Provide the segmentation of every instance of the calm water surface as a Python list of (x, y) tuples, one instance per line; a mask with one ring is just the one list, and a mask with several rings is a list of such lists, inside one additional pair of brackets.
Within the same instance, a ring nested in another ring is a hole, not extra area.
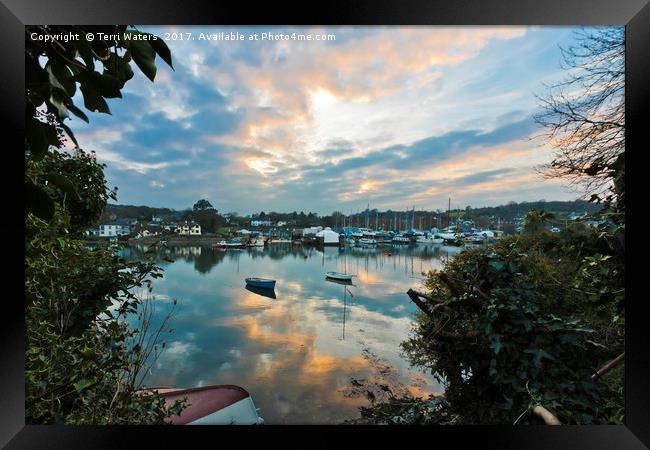
[[(155, 281), (153, 290), (158, 316), (165, 312), (174, 298), (178, 302), (170, 326), (174, 331), (164, 334), (166, 348), (153, 367), (145, 383), (150, 386), (192, 387), (213, 384), (237, 384), (248, 390), (267, 424), (334, 424), (359, 416), (358, 407), (368, 404), (366, 399), (346, 397), (344, 388), (349, 387), (351, 378), (372, 378), (372, 367), (361, 352), (365, 347), (395, 368), (398, 380), (414, 394), (423, 396), (441, 390), (434, 378), (412, 368), (400, 354), (399, 343), (407, 338), (416, 309), (405, 293), (408, 289), (421, 287), (424, 271), (440, 268), (445, 259), (459, 252), (460, 248), (436, 246), (396, 247), (370, 249), (358, 248), (294, 248), (290, 245), (273, 245), (268, 248), (225, 251), (204, 247), (165, 247), (157, 254), (158, 262), (164, 269), (164, 278)], [(246, 290), (244, 279), (251, 276), (276, 278), (275, 299)], [(324, 280), (324, 271), (346, 271), (357, 275), (351, 287)], [(122, 254), (128, 258), (140, 258), (147, 249), (138, 245), (123, 249)]]

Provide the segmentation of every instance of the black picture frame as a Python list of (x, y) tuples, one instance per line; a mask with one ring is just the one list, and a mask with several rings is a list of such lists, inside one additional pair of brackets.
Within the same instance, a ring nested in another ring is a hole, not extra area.
[[(5, 134), (6, 151), (3, 156), (18, 166), (20, 154), (17, 148), (24, 145), (24, 24), (148, 24), (152, 25), (191, 24), (215, 25), (222, 24), (389, 25), (626, 25), (626, 147), (632, 147), (632, 160), (640, 159), (643, 121), (650, 97), (650, 4), (644, 0), (559, 0), (533, 1), (461, 0), (451, 1), (429, 0), (332, 0), (320, 3), (287, 4), (238, 2), (147, 0), (136, 3), (123, 0), (102, 1), (46, 0), (3, 0), (0, 5), (1, 91), (3, 123), (8, 126), (9, 134)], [(313, 442), (335, 444), (355, 435), (382, 441), (392, 436), (409, 441), (416, 438), (429, 440), (429, 445), (463, 445), (471, 442), (488, 448), (544, 448), (634, 449), (650, 447), (650, 340), (643, 307), (645, 296), (633, 296), (631, 281), (639, 270), (638, 264), (627, 265), (626, 364), (626, 424), (618, 426), (549, 426), (359, 427), (310, 426), (306, 427), (176, 427), (26, 426), (24, 418), (24, 306), (22, 299), (21, 264), (8, 264), (4, 270), (6, 284), (16, 288), (16, 295), (5, 295), (0, 322), (0, 409), (3, 418), (0, 422), (0, 444), (9, 448), (123, 448), (138, 445), (147, 447), (187, 445), (189, 439), (207, 439), (208, 445), (229, 447), (225, 436), (241, 443), (250, 439), (273, 440), (307, 446)], [(7, 243), (15, 245), (16, 254), (25, 256), (21, 241), (11, 237), (25, 226), (18, 206), (9, 209), (2, 226)], [(17, 187), (22, 186), (19, 171), (7, 169), (2, 179), (6, 201), (21, 202)], [(637, 226), (627, 220), (627, 242), (643, 242)], [(641, 170), (628, 163), (628, 180)], [(637, 209), (633, 200), (631, 209), (628, 188), (627, 212)]]

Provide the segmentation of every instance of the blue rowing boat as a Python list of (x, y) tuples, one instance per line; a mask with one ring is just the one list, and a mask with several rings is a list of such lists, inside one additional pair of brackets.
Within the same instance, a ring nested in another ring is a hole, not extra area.
[(274, 289), (277, 280), (271, 279), (260, 278), (254, 277), (244, 279), (247, 285), (262, 288), (270, 289)]

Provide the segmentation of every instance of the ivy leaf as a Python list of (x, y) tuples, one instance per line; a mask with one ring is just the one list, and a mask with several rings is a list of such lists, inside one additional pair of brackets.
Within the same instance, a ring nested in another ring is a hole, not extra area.
[(86, 379), (83, 379), (74, 384), (74, 386), (77, 392), (80, 392), (88, 387), (93, 384), (94, 384), (94, 382)]

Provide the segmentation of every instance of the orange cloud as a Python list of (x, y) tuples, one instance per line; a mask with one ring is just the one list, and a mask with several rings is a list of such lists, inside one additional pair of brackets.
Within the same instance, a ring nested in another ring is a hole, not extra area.
[[(239, 132), (215, 138), (219, 142), (276, 151), (280, 155), (299, 154), (308, 161), (316, 150), (312, 141), (315, 111), (338, 102), (372, 102), (400, 92), (406, 83), (414, 88), (428, 84), (441, 77), (440, 67), (453, 65), (476, 56), (491, 39), (512, 39), (525, 35), (524, 27), (405, 27), (397, 29), (384, 29), (372, 35), (352, 38), (340, 45), (329, 45), (324, 42), (314, 42), (307, 45), (291, 44), (286, 42), (268, 43), (269, 49), (262, 56), (262, 67), (253, 66), (242, 60), (232, 60), (217, 68), (204, 70), (217, 86), (227, 88), (239, 84), (245, 87), (227, 94), (233, 108), (241, 108), (246, 111), (245, 123)], [(279, 71), (276, 56), (282, 50), (286, 56)], [(336, 33), (341, 28), (322, 30)]]

